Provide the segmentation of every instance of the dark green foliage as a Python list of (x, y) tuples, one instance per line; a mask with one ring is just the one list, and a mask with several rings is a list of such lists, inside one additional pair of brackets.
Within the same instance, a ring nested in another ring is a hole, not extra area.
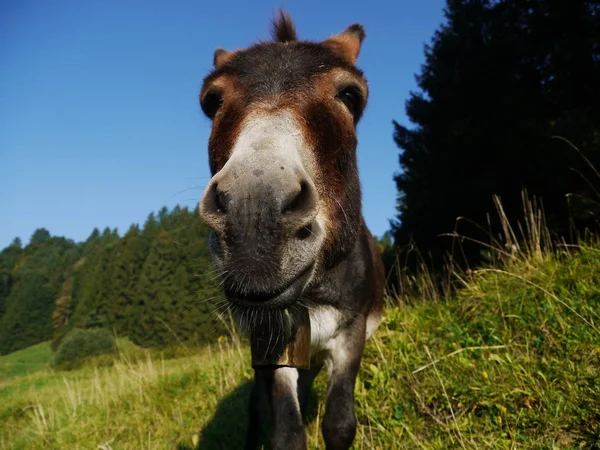
[(157, 222), (155, 218), (154, 213), (150, 213), (144, 225), (142, 235), (146, 249), (148, 248), (155, 237), (157, 232), (159, 228), (159, 224)]
[(75, 329), (66, 336), (61, 343), (56, 353), (53, 363), (54, 367), (67, 370), (72, 369), (80, 365), (86, 358), (106, 354), (115, 353), (117, 349), (114, 338), (109, 330), (101, 328), (87, 330)]
[(6, 307), (6, 299), (10, 292), (12, 284), (12, 276), (10, 271), (0, 269), (0, 320), (5, 313)]
[(46, 340), (51, 337), (52, 329), (50, 318), (53, 304), (53, 295), (47, 284), (47, 279), (33, 271), (23, 276), (18, 284), (6, 300), (6, 312), (2, 318), (2, 325), (0, 331), (0, 353), (5, 354)]
[(179, 255), (169, 234), (165, 231), (160, 231), (157, 236), (143, 267), (139, 282), (137, 295), (138, 301), (131, 338), (136, 343), (141, 345), (160, 346), (165, 344), (165, 335), (169, 333), (168, 324), (161, 323), (167, 312), (166, 308), (176, 305), (181, 302), (186, 289), (185, 280), (175, 274), (178, 270), (178, 264)]
[(15, 280), (14, 277), (13, 270), (21, 257), (23, 251), (21, 241), (19, 238), (15, 238), (11, 244), (0, 253), (0, 322), (6, 311), (6, 300), (9, 295)]
[(157, 233), (141, 272), (138, 285), (136, 306), (131, 329), (131, 338), (136, 344), (144, 346), (167, 346), (186, 342), (201, 343), (209, 341), (222, 331), (222, 327), (211, 312), (214, 308), (218, 291), (216, 284), (210, 277), (210, 263), (207, 245), (207, 230), (196, 217), (185, 210), (176, 210), (168, 217), (161, 212), (160, 224), (169, 227), (169, 231), (160, 229)]
[(178, 207), (170, 211), (164, 208), (158, 213), (158, 220), (151, 213), (142, 231), (134, 224), (121, 239), (115, 229), (94, 230), (86, 241), (78, 245), (61, 238), (51, 237), (47, 230), (40, 229), (35, 232), (29, 245), (25, 249), (17, 239), (0, 253), (0, 353), (7, 353), (51, 338), (54, 351), (74, 328), (86, 329), (105, 328), (121, 336), (131, 336), (139, 345), (164, 347), (181, 342), (194, 344), (207, 342), (224, 331), (213, 312), (220, 291), (213, 277), (208, 246), (208, 230), (196, 215)]
[(61, 340), (65, 333), (71, 327), (68, 327), (72, 312), (74, 276), (69, 276), (63, 283), (57, 295), (52, 316), (53, 334), (52, 345), (52, 349), (56, 350)]
[(135, 224), (116, 245), (113, 253), (111, 281), (112, 291), (111, 295), (112, 301), (112, 305), (108, 312), (107, 317), (109, 322), (120, 335), (129, 335), (131, 318), (135, 304), (137, 293), (137, 287), (142, 267), (146, 256), (138, 227)]
[(108, 321), (108, 316), (112, 301), (112, 292), (114, 287), (111, 283), (111, 279), (113, 266), (112, 261), (112, 254), (116, 244), (111, 241), (110, 235), (107, 243), (94, 246), (86, 258), (76, 282), (75, 290), (76, 304), (73, 319), (77, 326), (86, 327), (106, 327), (111, 325)]
[(392, 270), (395, 262), (395, 253), (393, 240), (391, 231), (387, 231), (381, 238), (375, 238), (383, 261), (386, 275), (388, 276)]
[(87, 239), (82, 245), (83, 249), (83, 253), (86, 254), (90, 251), (91, 248), (99, 242), (100, 233), (98, 229), (99, 228), (94, 228), (94, 229), (90, 235)]
[(7, 272), (11, 272), (15, 267), (20, 258), (23, 256), (23, 250), (20, 239), (16, 238), (10, 245), (0, 252), (0, 269)]
[(31, 237), (30, 241), (30, 245), (39, 245), (43, 244), (48, 241), (51, 237), (49, 231), (44, 228), (40, 228), (36, 230), (35, 231)]
[(0, 304), (3, 313), (0, 317), (0, 354), (8, 353), (50, 339), (52, 335), (52, 314), (56, 296), (63, 282), (63, 276), (67, 267), (73, 264), (79, 254), (74, 243), (63, 238), (50, 237), (46, 230), (40, 229), (35, 232), (29, 245), (22, 250), (13, 244), (3, 251), (0, 257)]
[[(522, 208), (521, 192), (525, 187), (530, 195), (542, 199), (548, 225), (553, 232), (569, 237), (572, 225), (577, 231), (596, 226), (600, 209), (597, 187), (600, 181), (582, 154), (600, 168), (600, 90), (596, 87), (600, 76), (600, 5), (590, 1), (549, 2), (540, 0), (482, 1), (448, 1), (446, 12), (447, 23), (438, 30), (426, 50), (426, 62), (417, 78), (420, 92), (412, 93), (406, 105), (407, 116), (416, 125), (412, 130), (394, 122), (394, 139), (402, 150), (400, 161), (403, 172), (396, 176), (399, 216), (394, 228), (397, 248), (402, 248), (414, 242), (425, 257), (439, 264), (443, 253), (452, 249), (454, 239), (440, 235), (457, 230), (459, 234), (488, 242), (500, 229), (499, 221), (488, 224), (488, 214), (494, 214), (493, 194), (500, 195), (510, 222), (518, 217)], [(454, 254), (473, 262), (479, 261), (479, 247), (464, 241), (464, 254)], [(566, 138), (580, 149), (581, 154), (565, 142), (553, 136)]]

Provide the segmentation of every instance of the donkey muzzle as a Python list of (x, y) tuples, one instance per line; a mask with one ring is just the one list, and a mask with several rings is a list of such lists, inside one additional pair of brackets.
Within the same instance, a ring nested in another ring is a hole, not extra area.
[(284, 307), (296, 301), (312, 277), (318, 252), (324, 240), (324, 232), (317, 219), (319, 211), (319, 198), (316, 187), (304, 166), (298, 150), (284, 141), (258, 134), (262, 137), (241, 148), (234, 149), (231, 157), (223, 167), (210, 181), (200, 204), (200, 216), (217, 233), (213, 252), (218, 268), (224, 273), (223, 286), (227, 297), (230, 301), (248, 306)]

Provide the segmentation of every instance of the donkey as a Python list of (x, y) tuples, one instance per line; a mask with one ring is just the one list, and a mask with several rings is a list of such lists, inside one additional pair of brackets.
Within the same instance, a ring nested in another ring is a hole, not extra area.
[(282, 11), (273, 22), (272, 40), (234, 51), (215, 50), (214, 69), (204, 80), (200, 95), (201, 110), (213, 121), (208, 147), (211, 176), (199, 206), (201, 217), (214, 231), (210, 239), (211, 250), (232, 315), (251, 335), (260, 331), (271, 343), (281, 340), (283, 312), (307, 308), (310, 325), (310, 369), (296, 367), (293, 363), (254, 365), (255, 379), (250, 404), (246, 449), (258, 447), (264, 420), (261, 405), (267, 405), (271, 419), (271, 447), (275, 449), (306, 449), (306, 438), (303, 416), (313, 380), (324, 364), (328, 375), (326, 409), (321, 427), (327, 449), (348, 449), (355, 438), (354, 387), (366, 339), (374, 332), (382, 317), (384, 273), (379, 251), (363, 219), (356, 153), (357, 142), (356, 127), (368, 100), (368, 87), (363, 74), (355, 65), (365, 33), (359, 23), (322, 42), (299, 41), (292, 19)]

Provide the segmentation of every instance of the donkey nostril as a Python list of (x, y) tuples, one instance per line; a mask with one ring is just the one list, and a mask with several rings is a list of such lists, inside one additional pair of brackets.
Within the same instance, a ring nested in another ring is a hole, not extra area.
[(227, 192), (218, 190), (218, 187), (215, 183), (214, 188), (214, 193), (215, 193), (214, 197), (216, 212), (223, 213), (227, 213), (227, 209), (229, 205), (230, 200), (230, 196)]
[(286, 203), (282, 209), (283, 214), (290, 214), (299, 211), (308, 210), (312, 205), (312, 198), (311, 189), (310, 185), (306, 182), (300, 182), (300, 190), (290, 201)]
[(308, 225), (303, 227), (298, 230), (297, 234), (297, 238), (301, 240), (304, 240), (310, 237), (313, 233), (311, 224)]
[(199, 205), (199, 213), (202, 220), (217, 233), (221, 234), (224, 230), (226, 211), (234, 205), (230, 205), (230, 194), (226, 191), (219, 191), (219, 189), (216, 182), (212, 182), (207, 188)]

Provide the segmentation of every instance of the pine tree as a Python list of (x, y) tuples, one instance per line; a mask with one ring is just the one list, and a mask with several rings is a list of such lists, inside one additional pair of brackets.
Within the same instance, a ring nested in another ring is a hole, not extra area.
[(1, 320), (6, 311), (6, 300), (10, 292), (13, 282), (12, 276), (11, 272), (5, 269), (0, 269), (0, 320)]
[[(112, 290), (111, 279), (113, 267), (112, 262), (112, 256), (116, 243), (109, 242), (106, 245), (101, 237), (85, 257), (82, 267), (75, 281), (74, 290), (74, 310), (73, 317), (74, 325), (81, 327), (111, 327), (112, 325), (109, 321), (109, 312), (112, 299)], [(109, 232), (108, 241), (112, 240)]]
[(130, 229), (120, 241), (115, 248), (111, 286), (112, 286), (112, 301), (109, 312), (109, 321), (119, 333), (124, 335), (128, 334), (131, 328), (130, 319), (132, 315), (136, 299), (136, 291), (138, 284), (141, 271), (147, 255), (144, 251), (140, 232), (137, 225), (132, 225)]
[(69, 324), (69, 320), (72, 314), (73, 298), (73, 291), (74, 277), (70, 275), (63, 283), (54, 304), (54, 309), (52, 313), (52, 324), (53, 328), (52, 337), (52, 346), (53, 350), (57, 349), (63, 334), (63, 332)]
[[(3, 295), (1, 300), (3, 313), (0, 317), (0, 354), (11, 352), (52, 338), (52, 314), (54, 307), (54, 300), (63, 281), (62, 277), (74, 254), (71, 250), (76, 250), (75, 244), (63, 238), (50, 237), (45, 229), (35, 231), (30, 244), (21, 251), (15, 247), (9, 252), (2, 251), (3, 268), (6, 284), (1, 288), (8, 291), (8, 295)], [(17, 261), (8, 265), (12, 269), (7, 269), (5, 258), (15, 260), (19, 257)]]
[(179, 255), (171, 237), (165, 230), (159, 230), (143, 267), (138, 284), (137, 295), (138, 301), (133, 321), (131, 337), (135, 343), (145, 346), (165, 346), (177, 338), (168, 327), (168, 309), (177, 299), (180, 294), (180, 287), (174, 284), (174, 280), (179, 261)]
[[(548, 223), (553, 232), (568, 236), (571, 223), (579, 230), (595, 226), (600, 209), (595, 186), (599, 181), (581, 155), (564, 142), (553, 138), (558, 135), (570, 140), (596, 167), (600, 167), (600, 91), (596, 88), (600, 73), (600, 5), (590, 1), (549, 2), (540, 0), (513, 0), (509, 2), (454, 0), (447, 3), (445, 24), (436, 32), (430, 45), (426, 47), (426, 61), (417, 79), (421, 92), (412, 93), (406, 105), (406, 113), (416, 127), (410, 129), (395, 122), (395, 141), (402, 150), (400, 161), (403, 171), (395, 177), (398, 190), (398, 220), (394, 226), (396, 247), (401, 248), (414, 243), (426, 259), (430, 254), (440, 266), (442, 254), (453, 247), (453, 240), (442, 235), (455, 231), (472, 239), (487, 241), (501, 231), (499, 221), (488, 224), (488, 214), (494, 215), (493, 194), (500, 195), (509, 220), (514, 224), (522, 215), (521, 191), (526, 188), (529, 194), (541, 198)], [(463, 249), (469, 261), (478, 262), (480, 247), (463, 240)], [(566, 195), (572, 192), (570, 209)]]
[(189, 289), (189, 294), (182, 323), (186, 326), (195, 341), (201, 343), (209, 342), (219, 335), (225, 332), (222, 322), (217, 317), (217, 307), (223, 300), (222, 293), (215, 275), (208, 244), (210, 229), (202, 222), (197, 214), (192, 214), (185, 208), (178, 213), (179, 223), (175, 237), (181, 248), (182, 264), (186, 267)]
[(44, 228), (40, 228), (35, 230), (31, 237), (29, 246), (30, 245), (39, 245), (43, 244), (48, 241), (51, 237), (49, 231)]

